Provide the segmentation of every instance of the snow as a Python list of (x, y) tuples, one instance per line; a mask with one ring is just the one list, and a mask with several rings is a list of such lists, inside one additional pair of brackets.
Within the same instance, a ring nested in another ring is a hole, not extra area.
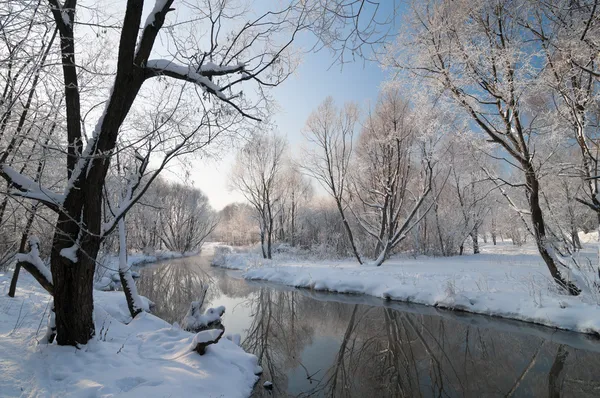
[(198, 344), (202, 344), (210, 342), (216, 340), (224, 332), (220, 329), (212, 329), (208, 330), (202, 331), (195, 334), (190, 347), (190, 351), (195, 349)]
[(67, 11), (63, 9), (62, 11), (61, 9), (61, 15), (63, 22), (65, 25), (70, 27), (71, 25), (71, 21)]
[(20, 187), (20, 189), (11, 191), (12, 194), (26, 198), (35, 199), (47, 202), (51, 202), (60, 205), (63, 203), (65, 196), (51, 191), (41, 186), (40, 183), (33, 180), (23, 175), (8, 165), (1, 165), (2, 171), (8, 176), (12, 183)]
[(76, 243), (74, 245), (70, 247), (64, 248), (60, 251), (60, 255), (68, 259), (73, 263), (77, 263), (78, 260), (77, 253), (79, 247)]
[(194, 313), (194, 309), (200, 305), (193, 305), (199, 303), (193, 302), (188, 312), (182, 322), (182, 328), (186, 330), (197, 330), (206, 327), (210, 324), (216, 322), (220, 320), (225, 311), (225, 307), (221, 306), (214, 308), (210, 308), (203, 314)]
[(26, 262), (32, 264), (48, 282), (52, 283), (52, 275), (49, 269), (40, 257), (39, 250), (39, 239), (36, 237), (30, 237), (28, 241), (30, 250), (29, 253), (19, 253), (15, 256), (16, 262)]
[(131, 323), (123, 292), (94, 292), (95, 308), (96, 337), (80, 349), (41, 343), (45, 332), (45, 326), (50, 310), (50, 298), (28, 273), (21, 273), (16, 298), (7, 297), (10, 274), (0, 273), (0, 373), (0, 396), (108, 397), (117, 396), (137, 397), (164, 396), (247, 397), (256, 381), (255, 372), (260, 369), (256, 357), (246, 353), (229, 339), (223, 339), (209, 347), (203, 357), (189, 349), (198, 336), (171, 325), (149, 313), (141, 313)]
[(154, 25), (155, 19), (155, 14), (156, 14), (162, 11), (167, 2), (167, 0), (156, 0), (154, 6), (152, 10), (149, 14), (145, 22), (144, 27), (145, 28), (151, 25)]
[[(302, 288), (352, 294), (366, 294), (385, 299), (409, 302), (487, 315), (520, 320), (583, 333), (600, 334), (600, 295), (593, 284), (597, 282), (594, 270), (586, 272), (579, 270), (577, 279), (584, 280), (589, 287), (579, 296), (568, 296), (558, 291), (533, 243), (520, 247), (507, 243), (502, 243), (497, 246), (482, 245), (482, 254), (439, 258), (400, 256), (392, 258), (379, 267), (367, 264), (361, 266), (354, 260), (324, 260), (301, 256), (274, 255), (275, 260), (262, 260), (256, 251), (243, 251), (226, 247), (216, 249), (213, 265), (244, 270), (243, 277), (250, 280), (264, 280)], [(586, 245), (586, 249), (577, 255), (579, 264), (586, 264), (588, 259), (595, 263), (595, 245)]]
[[(207, 90), (213, 93), (222, 100), (228, 100), (227, 96), (222, 92), (220, 87), (213, 82), (209, 78), (198, 73), (192, 67), (179, 65), (171, 61), (163, 59), (155, 59), (147, 61), (146, 67), (153, 69), (156, 69), (160, 71), (166, 71), (171, 72), (186, 78), (201, 86), (205, 90)], [(229, 72), (231, 67), (223, 67), (220, 69), (224, 72)]]

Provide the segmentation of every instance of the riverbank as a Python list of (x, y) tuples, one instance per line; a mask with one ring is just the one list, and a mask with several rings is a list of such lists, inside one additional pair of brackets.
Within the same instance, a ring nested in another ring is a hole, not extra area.
[(0, 393), (3, 397), (24, 396), (59, 396), (63, 397), (100, 396), (107, 397), (125, 394), (132, 397), (166, 396), (205, 396), (248, 397), (258, 377), (254, 375), (258, 370), (257, 358), (225, 338), (208, 348), (204, 356), (192, 351), (194, 334), (182, 330), (176, 325), (171, 325), (150, 313), (142, 313), (131, 322), (123, 292), (94, 291), (96, 338), (78, 349), (43, 343), (49, 308), (50, 297), (26, 271), (21, 273), (15, 299), (7, 296), (11, 272), (0, 273)]
[[(594, 288), (576, 297), (561, 294), (555, 286), (544, 263), (533, 244), (518, 247), (508, 243), (483, 245), (481, 254), (441, 258), (404, 256), (392, 258), (379, 267), (359, 264), (352, 260), (339, 260), (333, 261), (296, 258), (292, 255), (283, 255), (272, 260), (263, 260), (256, 250), (218, 249), (213, 264), (227, 268), (242, 270), (244, 278), (251, 280), (262, 280), (321, 291), (356, 294), (367, 294), (384, 299), (416, 303), (443, 308), (524, 321), (561, 329), (600, 335), (600, 297)], [(590, 243), (576, 256), (580, 264), (595, 264), (596, 246)], [(592, 287), (595, 280), (588, 280), (587, 284)]]

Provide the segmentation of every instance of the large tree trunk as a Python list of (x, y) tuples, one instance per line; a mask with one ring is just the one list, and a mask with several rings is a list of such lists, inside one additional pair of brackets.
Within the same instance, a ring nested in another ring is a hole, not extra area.
[(377, 258), (375, 261), (375, 265), (377, 266), (381, 266), (387, 257), (389, 253), (391, 244), (390, 245), (389, 241), (384, 244), (381, 245), (382, 249)]
[(267, 255), (265, 249), (265, 235), (264, 228), (261, 228), (260, 232), (260, 236), (261, 248), (263, 259), (267, 259)]
[(95, 261), (99, 245), (89, 242), (86, 246), (85, 254), (79, 254), (78, 261), (74, 263), (57, 253), (58, 248), (54, 248), (51, 262), (54, 285), (54, 301), (55, 305), (57, 341), (59, 345), (71, 345), (86, 344), (95, 334), (93, 319), (93, 278), (95, 266)]

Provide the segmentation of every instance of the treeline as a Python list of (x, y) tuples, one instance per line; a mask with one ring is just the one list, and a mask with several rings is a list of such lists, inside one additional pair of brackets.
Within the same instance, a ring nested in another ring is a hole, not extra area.
[[(142, 199), (129, 209), (126, 225), (126, 233), (129, 251), (144, 252), (150, 254), (156, 250), (166, 250), (178, 252), (191, 252), (199, 250), (217, 224), (218, 218), (216, 212), (212, 209), (206, 196), (202, 191), (189, 185), (171, 182), (159, 177), (145, 193)], [(52, 235), (51, 223), (53, 219), (53, 213), (36, 207), (27, 206), (27, 203), (16, 199), (9, 200), (9, 196), (5, 196), (0, 206), (3, 210), (0, 215), (0, 266), (8, 266), (17, 250), (23, 235), (47, 237)], [(119, 253), (119, 240), (117, 230), (104, 240), (101, 250), (104, 253)], [(39, 239), (42, 258), (48, 257), (51, 243), (49, 239)]]

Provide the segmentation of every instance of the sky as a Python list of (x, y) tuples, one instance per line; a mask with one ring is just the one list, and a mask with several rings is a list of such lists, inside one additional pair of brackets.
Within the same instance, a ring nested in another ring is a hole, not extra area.
[[(334, 60), (329, 51), (323, 50), (316, 53), (307, 53), (302, 58), (302, 62), (293, 75), (280, 85), (272, 89), (271, 94), (277, 103), (279, 110), (273, 117), (279, 133), (287, 137), (291, 155), (298, 152), (305, 141), (302, 130), (309, 115), (327, 96), (332, 96), (338, 106), (348, 101), (358, 102), (365, 109), (376, 101), (379, 89), (386, 80), (387, 73), (376, 63), (362, 60), (352, 63), (344, 64), (343, 68), (338, 64), (331, 64)], [(219, 210), (233, 202), (243, 202), (244, 198), (240, 193), (230, 190), (228, 186), (228, 175), (234, 162), (236, 149), (230, 147), (219, 160), (202, 160), (194, 167), (191, 176), (195, 186), (201, 189), (208, 197), (213, 208)], [(306, 36), (298, 45), (309, 47), (309, 42)]]

